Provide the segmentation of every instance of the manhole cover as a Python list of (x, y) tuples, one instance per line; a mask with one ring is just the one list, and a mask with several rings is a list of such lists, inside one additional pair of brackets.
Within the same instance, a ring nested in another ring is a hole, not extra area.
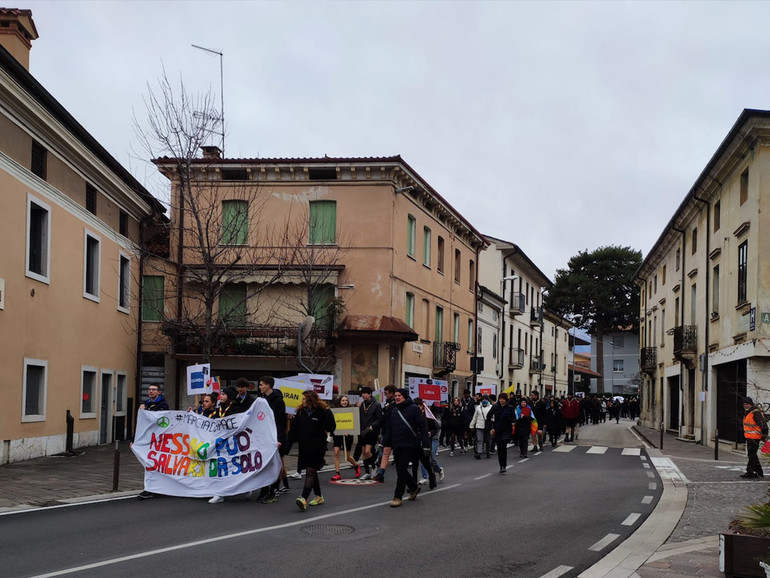
[(351, 533), (355, 531), (354, 527), (346, 525), (324, 524), (319, 524), (317, 525), (313, 525), (302, 527), (301, 530), (306, 533), (316, 535), (338, 535)]

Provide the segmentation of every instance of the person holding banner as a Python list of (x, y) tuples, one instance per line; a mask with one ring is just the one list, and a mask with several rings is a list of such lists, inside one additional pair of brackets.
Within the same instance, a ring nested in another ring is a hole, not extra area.
[(205, 417), (214, 417), (214, 415), (217, 411), (216, 404), (216, 396), (213, 394), (203, 394), (201, 397), (201, 402), (200, 406), (194, 412)]
[[(321, 400), (316, 392), (312, 390), (305, 390), (302, 394), (302, 401), (290, 426), (287, 443), (287, 453), (296, 440), (298, 447), (298, 469), (306, 470), (305, 481), (301, 497), (296, 498), (296, 504), (301, 511), (305, 511), (308, 505), (315, 506), (323, 504), (324, 500), (321, 492), (318, 471), (324, 466), (324, 457), (327, 447), (327, 436), (336, 429), (336, 422), (333, 414), (329, 409), (325, 402)], [(315, 494), (314, 498), (308, 502), (311, 491)]]
[[(275, 381), (272, 376), (264, 376), (259, 379), (258, 386), (261, 396), (265, 398), (269, 406), (273, 413), (275, 422), (279, 452), (281, 459), (281, 471), (275, 482), (268, 488), (263, 488), (258, 500), (262, 503), (271, 503), (276, 502), (280, 493), (284, 493), (289, 491), (288, 479), (285, 468), (284, 457), (286, 455), (287, 429), (287, 421), (286, 408), (282, 392), (279, 390), (274, 389)], [(283, 482), (283, 492), (280, 488), (280, 482)]]
[(255, 398), (249, 390), (250, 384), (249, 380), (244, 377), (239, 377), (236, 382), (236, 387), (237, 395), (233, 402), (241, 407), (243, 412), (244, 412), (250, 408)]
[[(340, 452), (344, 445), (344, 452), (347, 460), (355, 470), (355, 477), (360, 477), (360, 467), (357, 462), (350, 453), (353, 445), (353, 440), (354, 436), (350, 434), (333, 436), (334, 456), (334, 462), (335, 474), (330, 478), (333, 482), (341, 479), (340, 468)], [(348, 396), (344, 395), (338, 399), (338, 407), (344, 408), (350, 406)]]
[(395, 407), (388, 412), (383, 444), (387, 448), (392, 448), (397, 472), (397, 482), (393, 499), (390, 504), (391, 508), (402, 506), (402, 500), (405, 489), (409, 490), (408, 501), (414, 501), (420, 491), (420, 487), (412, 476), (409, 470), (409, 464), (419, 462), (421, 453), (429, 450), (430, 446), (428, 436), (426, 421), (419, 408), (411, 401), (408, 388), (398, 388), (394, 395)]
[(239, 413), (243, 413), (243, 408), (235, 402), (237, 396), (237, 392), (236, 388), (232, 386), (228, 386), (223, 389), (219, 396), (219, 406), (216, 413), (210, 417), (218, 418), (225, 417)]
[[(139, 410), (156, 411), (162, 411), (169, 410), (170, 408), (168, 403), (161, 393), (160, 386), (154, 383), (149, 385), (148, 390), (148, 398), (147, 402), (139, 406)], [(146, 490), (144, 490), (137, 496), (142, 499), (150, 499), (156, 495)]]

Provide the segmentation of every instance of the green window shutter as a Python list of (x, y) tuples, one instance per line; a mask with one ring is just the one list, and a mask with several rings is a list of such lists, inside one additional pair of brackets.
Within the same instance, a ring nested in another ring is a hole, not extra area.
[(246, 304), (246, 284), (230, 284), (222, 287), (219, 294), (219, 319), (228, 325), (237, 326), (241, 326), (246, 324), (247, 311)]
[(311, 314), (315, 319), (315, 326), (321, 329), (329, 330), (333, 328), (334, 320), (334, 312), (330, 305), (335, 297), (334, 287), (330, 285), (317, 286), (311, 293), (310, 298), (310, 308)]
[(222, 244), (229, 245), (246, 245), (248, 242), (248, 205), (247, 201), (237, 200), (228, 200), (222, 202)]
[(161, 321), (163, 312), (164, 302), (164, 277), (160, 276), (143, 276), (142, 311), (142, 320), (153, 322)]
[(408, 215), (407, 243), (407, 254), (410, 256), (414, 256), (415, 250), (416, 223), (415, 216)]
[(414, 328), (414, 294), (407, 292), (406, 295), (406, 322), (409, 327)]
[(309, 228), (309, 244), (335, 245), (336, 241), (336, 201), (310, 201), (309, 212), (310, 219)]

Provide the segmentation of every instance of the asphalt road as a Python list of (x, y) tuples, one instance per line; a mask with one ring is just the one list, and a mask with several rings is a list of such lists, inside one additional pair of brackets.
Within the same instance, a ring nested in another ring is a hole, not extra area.
[(517, 449), (509, 448), (509, 473), (499, 475), (496, 457), (476, 461), (470, 453), (450, 458), (445, 451), (438, 456), (448, 475), (435, 491), (424, 489), (417, 499), (398, 508), (388, 508), (395, 482), (395, 470), (389, 470), (384, 484), (346, 486), (329, 483), (330, 472), (321, 475), (326, 503), (301, 514), (294, 504), (300, 483), (292, 480), (293, 491), (271, 505), (236, 499), (212, 506), (204, 500), (161, 497), (150, 500), (126, 499), (0, 516), (1, 576), (202, 576), (366, 576), (383, 573), (390, 576), (576, 576), (612, 550), (642, 524), (661, 496), (661, 484), (639, 442), (626, 430), (629, 422), (584, 429), (576, 443), (545, 451), (519, 462)]

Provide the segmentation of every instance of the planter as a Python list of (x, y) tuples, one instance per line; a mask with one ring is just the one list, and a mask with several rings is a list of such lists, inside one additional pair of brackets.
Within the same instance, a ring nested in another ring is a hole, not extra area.
[(770, 538), (760, 537), (743, 534), (720, 534), (720, 571), (724, 572), (727, 578), (737, 577), (748, 577), (765, 578), (766, 572), (764, 568), (760, 566), (760, 561), (770, 561)]

